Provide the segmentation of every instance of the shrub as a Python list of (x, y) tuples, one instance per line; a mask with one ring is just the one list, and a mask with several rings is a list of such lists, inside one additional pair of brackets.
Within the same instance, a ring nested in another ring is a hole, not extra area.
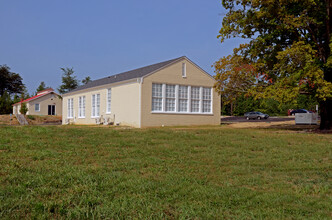
[(28, 115), (27, 118), (31, 120), (35, 120), (35, 117), (31, 115)]

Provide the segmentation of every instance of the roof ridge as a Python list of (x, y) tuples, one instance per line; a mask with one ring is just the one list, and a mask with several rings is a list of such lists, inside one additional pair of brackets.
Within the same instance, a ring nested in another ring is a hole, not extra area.
[(182, 59), (186, 57), (185, 56), (181, 56), (181, 57), (176, 58), (145, 66), (127, 71), (112, 75), (92, 81), (84, 85), (82, 85), (73, 90), (72, 90), (68, 92), (64, 94), (66, 94), (78, 91), (85, 89), (91, 88), (117, 82), (119, 82), (131, 79), (143, 77), (160, 69), (172, 63)]

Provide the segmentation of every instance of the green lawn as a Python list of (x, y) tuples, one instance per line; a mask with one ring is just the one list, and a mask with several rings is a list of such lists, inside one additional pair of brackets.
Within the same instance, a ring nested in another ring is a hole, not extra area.
[(0, 219), (37, 218), (89, 219), (94, 218), (122, 219), (126, 218), (143, 219), (149, 218), (186, 219), (221, 219), (225, 218), (248, 219), (256, 218), (279, 219), (293, 219), (310, 218), (325, 219), (332, 218), (332, 135), (321, 135), (269, 129), (231, 129), (224, 126), (219, 127), (188, 129), (171, 128), (155, 129), (119, 129), (100, 127), (59, 126), (9, 127), (1, 126), (0, 131)]

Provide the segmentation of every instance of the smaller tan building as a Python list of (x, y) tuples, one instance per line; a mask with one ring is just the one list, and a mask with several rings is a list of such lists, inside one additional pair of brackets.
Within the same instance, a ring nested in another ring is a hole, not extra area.
[(62, 101), (61, 96), (54, 92), (53, 88), (49, 88), (47, 89), (39, 92), (34, 96), (28, 99), (20, 101), (20, 102), (13, 104), (13, 114), (21, 114), (20, 111), (23, 102), (24, 103), (25, 103), (28, 109), (27, 113), (25, 114), (30, 115), (54, 115), (61, 116), (62, 114)]
[(144, 127), (159, 126), (194, 125), (216, 125), (220, 124), (220, 97), (217, 92), (213, 89), (215, 82), (214, 78), (186, 57), (181, 57), (155, 64), (96, 80), (82, 86), (63, 95), (63, 124), (98, 124), (102, 123), (107, 124), (111, 123), (123, 125), (127, 125), (140, 128)]

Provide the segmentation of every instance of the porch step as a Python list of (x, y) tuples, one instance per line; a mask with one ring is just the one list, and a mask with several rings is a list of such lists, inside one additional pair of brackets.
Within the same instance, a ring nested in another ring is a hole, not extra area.
[(28, 121), (26, 119), (23, 114), (15, 114), (15, 115), (17, 119), (21, 126), (22, 125), (28, 125)]

